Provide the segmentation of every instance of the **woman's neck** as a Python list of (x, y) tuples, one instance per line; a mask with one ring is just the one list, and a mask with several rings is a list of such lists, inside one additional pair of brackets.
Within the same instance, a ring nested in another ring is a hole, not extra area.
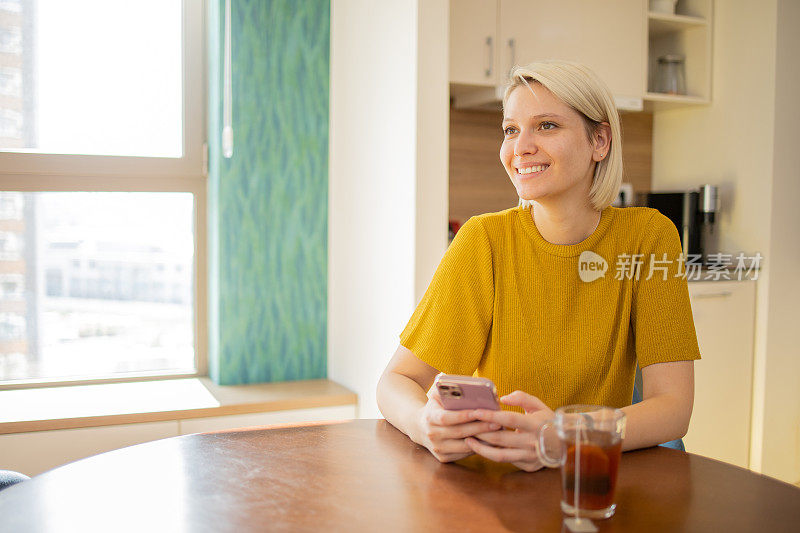
[(600, 223), (601, 212), (594, 209), (588, 202), (584, 205), (563, 205), (543, 204), (533, 201), (531, 209), (531, 214), (538, 231), (545, 240), (553, 244), (567, 245), (580, 243), (591, 235)]

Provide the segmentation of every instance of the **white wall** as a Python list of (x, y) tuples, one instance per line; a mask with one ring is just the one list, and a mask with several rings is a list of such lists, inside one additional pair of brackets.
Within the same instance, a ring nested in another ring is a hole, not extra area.
[(379, 417), (374, 391), (380, 374), (396, 348), (402, 331), (446, 246), (447, 182), (447, 126), (448, 93), (447, 72), (448, 4), (446, 0), (398, 0), (390, 2), (367, 0), (333, 0), (331, 7), (331, 57), (329, 207), (328, 377), (358, 393), (360, 417)]
[(764, 400), (757, 413), (761, 427), (755, 428), (763, 442), (760, 450), (761, 471), (797, 484), (800, 480), (800, 345), (797, 334), (797, 326), (800, 321), (800, 183), (800, 152), (797, 147), (800, 136), (800, 62), (797, 57), (800, 53), (800, 3), (795, 0), (779, 0), (777, 12), (777, 46), (775, 100), (774, 151), (772, 176), (770, 248), (769, 255), (769, 280), (767, 305), (766, 348), (760, 377)]
[(797, 32), (797, 3), (793, 0), (766, 0), (755, 5), (748, 0), (715, 1), (714, 25), (713, 102), (711, 106), (660, 111), (653, 116), (653, 189), (679, 189), (709, 183), (721, 185), (720, 249), (725, 252), (760, 252), (765, 258), (757, 289), (753, 405), (750, 468), (787, 481), (800, 481), (800, 367), (800, 348), (789, 338), (796, 327), (800, 285), (798, 204), (797, 161), (798, 121), (797, 104), (793, 99), (800, 89), (795, 58), (799, 52)]
[(421, 300), (447, 247), (447, 232), (449, 183), (448, 179), (449, 167), (449, 0), (419, 0), (417, 59), (418, 63), (417, 154), (416, 227), (415, 304)]

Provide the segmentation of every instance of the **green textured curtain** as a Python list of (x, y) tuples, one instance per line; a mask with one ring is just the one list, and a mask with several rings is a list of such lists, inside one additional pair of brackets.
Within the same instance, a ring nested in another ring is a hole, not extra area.
[(209, 372), (217, 384), (233, 384), (317, 378), (326, 377), (327, 323), (328, 119), (329, 109), (330, 0), (232, 0), (232, 108), (235, 152), (231, 159), (221, 158), (224, 0), (209, 0), (209, 84)]

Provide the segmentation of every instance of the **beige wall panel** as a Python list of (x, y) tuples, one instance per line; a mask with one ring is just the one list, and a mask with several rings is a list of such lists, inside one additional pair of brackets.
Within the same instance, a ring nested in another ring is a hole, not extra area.
[(352, 419), (356, 417), (356, 405), (338, 406), (308, 409), (302, 409), (274, 412), (189, 419), (179, 421), (179, 430), (182, 435), (194, 433), (225, 430), (239, 428), (280, 424), (325, 421)]
[(0, 435), (0, 468), (15, 470), (30, 476), (35, 475), (64, 464), (93, 455), (132, 445), (179, 435), (177, 421), (160, 422), (98, 427)]

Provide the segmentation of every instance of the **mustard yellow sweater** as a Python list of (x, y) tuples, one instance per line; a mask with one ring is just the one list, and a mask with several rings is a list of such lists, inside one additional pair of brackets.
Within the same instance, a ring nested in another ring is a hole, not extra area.
[(401, 335), (401, 344), (441, 372), (488, 377), (496, 383), (500, 396), (519, 389), (539, 397), (552, 409), (568, 404), (585, 403), (622, 407), (631, 404), (636, 361), (642, 368), (653, 363), (700, 359), (681, 255), (679, 236), (672, 222), (653, 208), (607, 208), (603, 210), (598, 226), (591, 236), (576, 245), (557, 245), (547, 242), (539, 233), (528, 209), (516, 208), (471, 218), (459, 231), (442, 260), (427, 291)]

